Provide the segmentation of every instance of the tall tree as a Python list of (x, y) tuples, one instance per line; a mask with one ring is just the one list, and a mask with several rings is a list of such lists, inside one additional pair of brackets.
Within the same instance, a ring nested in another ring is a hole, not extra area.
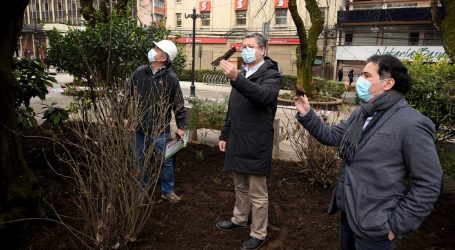
[(85, 20), (87, 20), (88, 24), (93, 26), (97, 23), (100, 22), (104, 23), (108, 23), (110, 19), (111, 10), (116, 9), (117, 13), (125, 15), (129, 0), (118, 0), (116, 4), (112, 7), (112, 2), (109, 0), (103, 0), (99, 1), (99, 8), (100, 9), (96, 10), (93, 5), (95, 0), (80, 0), (81, 4), (81, 13)]
[[(436, 29), (442, 33), (443, 46), (447, 54), (453, 63), (455, 60), (455, 26), (453, 25), (455, 22), (455, 1), (451, 0), (431, 0), (432, 22)], [(445, 16), (443, 17), (440, 16), (441, 12), (438, 6), (439, 2), (440, 2), (444, 11)]]
[(298, 11), (296, 0), (289, 0), (289, 10), (297, 29), (297, 33), (300, 40), (297, 50), (297, 82), (296, 87), (301, 90), (304, 90), (310, 98), (314, 96), (314, 88), (311, 83), (312, 79), (312, 66), (317, 54), (317, 42), (319, 34), (323, 31), (324, 20), (322, 16), (316, 0), (305, 0), (306, 9), (310, 15), (311, 25), (307, 33), (305, 24)]
[[(15, 112), (16, 90), (17, 82), (13, 73), (13, 53), (16, 49), (18, 39), (21, 33), (23, 16), (25, 9), (30, 0), (17, 0), (10, 2), (2, 8), (0, 22), (0, 112), (1, 116), (0, 123), (0, 188), (0, 222), (4, 221), (32, 216), (34, 215), (36, 206), (35, 202), (38, 196), (36, 179), (26, 165), (16, 131), (16, 116)], [(13, 224), (7, 230), (4, 225), (0, 225), (0, 239), (2, 244), (12, 236), (20, 236), (13, 233), (19, 224)]]

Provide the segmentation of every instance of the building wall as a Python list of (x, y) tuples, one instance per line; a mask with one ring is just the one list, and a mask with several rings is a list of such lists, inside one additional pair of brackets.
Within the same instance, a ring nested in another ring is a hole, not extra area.
[(435, 29), (430, 20), (422, 20), (418, 17), (413, 17), (416, 19), (407, 18), (406, 21), (396, 20), (379, 20), (379, 14), (389, 9), (400, 10), (396, 8), (429, 8), (432, 0), (401, 0), (367, 1), (361, 1), (349, 0), (347, 3), (348, 8), (347, 12), (359, 10), (367, 10), (370, 16), (376, 16), (378, 20), (373, 19), (369, 22), (361, 23), (343, 23), (340, 19), (338, 24), (339, 34), (339, 42), (337, 45), (334, 72), (341, 68), (344, 73), (344, 80), (347, 80), (347, 72), (353, 68), (355, 76), (354, 81), (362, 74), (362, 71), (368, 57), (377, 54), (391, 54), (403, 60), (411, 60), (412, 54), (418, 52), (430, 55), (435, 60), (440, 56), (445, 55), (440, 32)]
[[(170, 29), (173, 35), (178, 35), (185, 38), (192, 38), (192, 19), (184, 17), (192, 13), (193, 8), (196, 8), (196, 13), (202, 15), (210, 13), (210, 23), (205, 22), (200, 18), (196, 19), (196, 43), (195, 69), (212, 69), (210, 62), (220, 56), (234, 44), (241, 44), (246, 32), (262, 32), (264, 22), (269, 24), (269, 40), (268, 55), (278, 62), (279, 66), (284, 74), (296, 75), (295, 54), (297, 40), (297, 32), (289, 11), (285, 8), (275, 8), (277, 1), (273, 0), (264, 1), (240, 0), (217, 0), (205, 1), (167, 0), (167, 8), (166, 27)], [(326, 27), (328, 31), (326, 47), (326, 64), (330, 66), (326, 73), (331, 76), (331, 70), (335, 53), (336, 37), (335, 27), (337, 11), (343, 7), (343, 0), (319, 0), (320, 6), (326, 13)], [(246, 17), (246, 22), (243, 26), (236, 23), (236, 16), (239, 12), (235, 7), (240, 3), (247, 2), (247, 10), (243, 12)], [(306, 25), (310, 25), (311, 23), (303, 1), (298, 1), (298, 9)], [(214, 44), (203, 42), (204, 38), (222, 38), (227, 40), (222, 44)], [(321, 60), (324, 43), (324, 37), (321, 33), (318, 43), (319, 50), (318, 55)], [(191, 63), (191, 39), (184, 45), (189, 61), (189, 68)], [(241, 67), (241, 56), (238, 51), (229, 60)], [(281, 24), (277, 24), (277, 12), (285, 13), (285, 20)], [(210, 6), (210, 12), (201, 12), (203, 2), (206, 2), (205, 7)], [(199, 61), (199, 46), (202, 46), (202, 59)], [(178, 26), (177, 24), (177, 15), (181, 17)], [(285, 5), (289, 1), (282, 1)], [(263, 1), (267, 4), (262, 6)]]

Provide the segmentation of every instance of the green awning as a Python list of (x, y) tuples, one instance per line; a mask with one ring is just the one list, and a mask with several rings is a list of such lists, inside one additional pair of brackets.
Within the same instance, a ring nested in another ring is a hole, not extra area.
[(313, 65), (321, 65), (322, 64), (322, 60), (317, 58), (316, 58), (313, 63)]

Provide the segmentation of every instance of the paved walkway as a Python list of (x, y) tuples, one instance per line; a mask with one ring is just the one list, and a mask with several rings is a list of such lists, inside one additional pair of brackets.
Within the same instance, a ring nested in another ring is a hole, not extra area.
[[(73, 78), (71, 75), (64, 73), (60, 73), (56, 75), (57, 83), (50, 89), (45, 101), (42, 101), (37, 98), (33, 98), (31, 101), (31, 106), (38, 115), (39, 122), (41, 122), (41, 118), (44, 111), (43, 106), (56, 102), (56, 106), (65, 107), (73, 101), (73, 97), (67, 96), (60, 93), (64, 91), (59, 85), (73, 82)], [(230, 95), (231, 87), (229, 86), (221, 86), (209, 85), (199, 82), (195, 82), (195, 93), (197, 98), (217, 99), (221, 100)], [(296, 112), (295, 107), (291, 107), (279, 106), (276, 116), (280, 121), (280, 129), (278, 129), (281, 135), (283, 135), (285, 130), (294, 125), (295, 121), (294, 116)], [(206, 129), (198, 129), (198, 142), (208, 144), (214, 146), (218, 145), (218, 137), (220, 132)], [(279, 142), (279, 152), (276, 158), (287, 160), (296, 160), (298, 159), (291, 146), (290, 142), (286, 140)], [(328, 112), (329, 116), (329, 120), (337, 120), (346, 118), (349, 113), (349, 110), (338, 113)], [(181, 81), (180, 83), (184, 97), (189, 97), (191, 82)], [(175, 126), (174, 121), (171, 126)]]

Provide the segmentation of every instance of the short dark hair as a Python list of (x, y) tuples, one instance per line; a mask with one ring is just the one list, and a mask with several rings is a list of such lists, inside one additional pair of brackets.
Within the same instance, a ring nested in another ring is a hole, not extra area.
[(410, 90), (412, 79), (409, 75), (407, 69), (400, 60), (393, 56), (389, 55), (373, 55), (367, 59), (367, 63), (371, 62), (378, 65), (378, 73), (381, 79), (393, 78), (395, 81), (393, 88), (394, 89), (404, 94), (405, 94)]
[(251, 33), (247, 33), (244, 38), (249, 38), (253, 37), (256, 38), (256, 41), (259, 47), (261, 48), (265, 48), (267, 44), (267, 40), (266, 39), (262, 34), (255, 32), (249, 32)]

